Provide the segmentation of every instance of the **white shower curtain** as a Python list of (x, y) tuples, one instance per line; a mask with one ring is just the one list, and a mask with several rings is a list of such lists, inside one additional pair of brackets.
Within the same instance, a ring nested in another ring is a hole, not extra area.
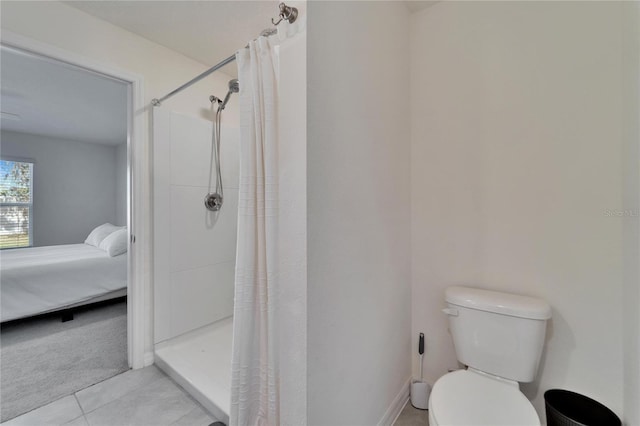
[(236, 265), (230, 424), (234, 426), (259, 425), (278, 426), (280, 422), (280, 399), (278, 345), (277, 303), (278, 287), (277, 259), (278, 195), (278, 108), (277, 71), (278, 62), (275, 47), (268, 38), (260, 37), (255, 41), (251, 41), (248, 48), (240, 50), (236, 56), (239, 71), (240, 89), (240, 180), (238, 229)]

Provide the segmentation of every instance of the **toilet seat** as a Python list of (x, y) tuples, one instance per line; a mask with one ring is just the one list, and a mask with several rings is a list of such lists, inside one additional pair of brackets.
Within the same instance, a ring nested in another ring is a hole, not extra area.
[(458, 370), (442, 377), (435, 383), (429, 401), (430, 426), (482, 425), (491, 426), (540, 426), (540, 420), (532, 404), (516, 386), (480, 373), (469, 370)]

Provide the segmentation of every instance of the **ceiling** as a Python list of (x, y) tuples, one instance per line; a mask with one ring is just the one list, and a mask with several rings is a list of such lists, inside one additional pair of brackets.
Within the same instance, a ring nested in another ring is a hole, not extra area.
[(427, 8), (439, 2), (439, 1), (416, 0), (405, 0), (405, 3), (411, 12), (416, 12)]
[[(277, 17), (279, 2), (274, 0), (256, 1), (195, 1), (179, 0), (177, 1), (65, 1), (66, 4), (162, 45), (204, 64), (212, 66), (233, 54), (250, 40), (258, 37), (261, 31), (272, 26), (271, 19)], [(236, 77), (238, 72), (234, 63), (225, 67), (223, 71), (229, 75)]]
[(0, 52), (0, 72), (2, 77), (0, 93), (0, 107), (2, 114), (0, 125), (3, 130), (33, 134), (83, 142), (113, 145), (124, 143), (127, 139), (127, 109), (128, 85), (110, 78), (53, 60), (11, 49), (3, 46)]
[[(248, 1), (243, 0), (207, 1), (178, 0), (172, 1), (72, 1), (64, 3), (173, 50), (204, 64), (212, 66), (231, 55), (246, 44), (249, 40), (257, 37), (263, 29), (272, 27), (271, 18), (277, 17), (279, 0), (270, 0)], [(425, 9), (438, 1), (407, 0), (403, 2), (413, 12)], [(222, 69), (229, 75), (237, 77), (237, 66), (233, 63)]]

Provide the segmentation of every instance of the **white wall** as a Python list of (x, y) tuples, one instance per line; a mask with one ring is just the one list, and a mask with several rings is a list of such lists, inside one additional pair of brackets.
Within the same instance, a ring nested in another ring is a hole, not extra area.
[[(626, 97), (624, 107), (624, 138), (625, 144), (623, 150), (624, 165), (623, 186), (623, 209), (635, 212), (639, 214), (640, 198), (640, 116), (640, 2), (628, 2), (623, 5), (624, 22), (622, 27), (624, 52), (622, 81), (625, 86)], [(623, 320), (624, 352), (623, 356), (624, 378), (623, 386), (624, 400), (624, 417), (628, 425), (640, 425), (640, 352), (640, 221), (626, 219), (623, 224), (624, 256)]]
[[(154, 110), (154, 286), (155, 342), (158, 343), (232, 315), (233, 309), (239, 178), (239, 129), (225, 124), (224, 115), (221, 136), (221, 165), (225, 204), (219, 212), (211, 212), (204, 207), (204, 196), (215, 189), (215, 166), (212, 155), (212, 122), (200, 118), (171, 112), (168, 108), (161, 107)], [(238, 103), (237, 94), (229, 103)]]
[(34, 161), (34, 181), (33, 246), (41, 246), (82, 243), (93, 228), (104, 223), (116, 223), (116, 147), (114, 146), (63, 140), (28, 134), (2, 131), (0, 153), (3, 157), (29, 159)]
[[(307, 419), (307, 194), (307, 92), (306, 54), (307, 50), (306, 31), (299, 29), (296, 35), (281, 43), (279, 51), (279, 81), (287, 83), (279, 86), (279, 138), (278, 153), (279, 175), (278, 185), (279, 193), (278, 262), (280, 294), (279, 315), (280, 319), (280, 383), (281, 425), (307, 425)], [(298, 8), (300, 27), (306, 19), (306, 2), (287, 3)]]
[[(445, 287), (454, 284), (466, 284), (545, 298), (554, 309), (538, 380), (521, 388), (532, 399), (539, 413), (544, 413), (543, 392), (551, 387), (567, 388), (591, 396), (623, 416), (623, 381), (636, 389), (626, 402), (638, 404), (637, 379), (626, 379), (623, 364), (623, 229), (628, 225), (636, 230), (629, 243), (632, 266), (637, 268), (637, 217), (610, 217), (605, 212), (637, 207), (638, 175), (623, 190), (623, 99), (626, 88), (622, 84), (622, 2), (442, 2), (413, 15), (411, 36), (412, 178), (412, 229), (413, 333), (426, 333), (425, 372), (431, 383), (457, 364), (445, 316), (441, 312)], [(637, 273), (628, 280), (628, 291), (637, 298)], [(638, 331), (637, 324), (625, 333), (629, 337)], [(637, 141), (628, 145), (637, 157)], [(638, 166), (638, 158), (633, 158), (630, 171)], [(414, 355), (414, 373), (419, 369)], [(633, 194), (625, 204), (622, 198)]]
[(410, 218), (408, 40), (409, 15), (405, 7), (394, 2), (309, 2), (307, 87), (308, 111), (307, 155), (308, 257), (308, 425), (376, 425), (380, 420), (393, 421), (384, 416), (395, 398), (403, 392), (410, 377), (410, 285), (409, 222)]
[[(147, 104), (154, 98), (164, 95), (203, 71), (208, 67), (169, 49), (59, 2), (51, 1), (36, 2), (4, 1), (0, 5), (2, 32), (9, 31), (65, 50), (111, 67), (138, 74), (144, 78), (144, 96)], [(209, 107), (208, 96), (213, 93), (220, 96), (226, 93), (229, 77), (218, 71), (163, 104), (175, 111), (196, 115), (207, 114)], [(152, 242), (150, 237), (147, 241), (137, 241), (145, 245), (147, 254), (145, 275), (146, 313), (146, 324), (152, 324), (151, 252)], [(141, 159), (142, 165), (150, 171), (152, 149), (148, 136), (144, 142), (144, 152), (149, 153), (148, 157)], [(231, 104), (226, 110), (226, 120), (230, 123), (237, 122), (237, 108)], [(146, 215), (151, 216), (151, 187), (144, 191), (148, 196), (147, 200), (138, 200), (147, 210)], [(146, 337), (145, 352), (151, 355), (153, 348), (153, 336), (150, 332)], [(135, 113), (142, 114), (149, 124), (149, 108)], [(151, 225), (150, 221), (143, 235), (151, 235)]]

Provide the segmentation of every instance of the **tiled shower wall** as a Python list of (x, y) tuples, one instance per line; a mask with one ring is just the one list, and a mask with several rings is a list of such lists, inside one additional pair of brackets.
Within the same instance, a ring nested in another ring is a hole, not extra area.
[(215, 187), (215, 172), (211, 148), (212, 123), (206, 119), (174, 113), (165, 108), (156, 108), (153, 117), (154, 140), (153, 144), (154, 186), (154, 342), (158, 343), (232, 315), (237, 225), (238, 183), (238, 152), (239, 130), (222, 122), (221, 162), (224, 191), (224, 205), (220, 212), (210, 212), (204, 208), (204, 196)]

